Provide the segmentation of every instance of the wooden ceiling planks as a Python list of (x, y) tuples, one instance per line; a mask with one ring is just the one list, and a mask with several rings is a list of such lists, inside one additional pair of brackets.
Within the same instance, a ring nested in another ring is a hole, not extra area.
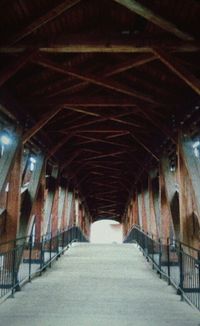
[(16, 113), (23, 122), (26, 114), (31, 117), (30, 130), (25, 130), (23, 138), (24, 143), (33, 138), (40, 138), (45, 143), (48, 138), (51, 144), (48, 148), (48, 158), (54, 157), (61, 165), (63, 175), (82, 189), (83, 194), (94, 220), (106, 217), (112, 217), (120, 221), (132, 186), (137, 182), (143, 173), (148, 174), (148, 168), (143, 162), (158, 162), (160, 146), (166, 137), (175, 143), (176, 135), (171, 127), (172, 115), (179, 121), (188, 110), (187, 103), (194, 103), (199, 93), (199, 57), (200, 45), (197, 31), (200, 27), (200, 6), (193, 0), (176, 0), (152, 0), (148, 4), (143, 0), (79, 0), (33, 1), (17, 0), (13, 2), (1, 2), (0, 25), (0, 57), (2, 65), (7, 67), (2, 70), (0, 80), (1, 93), (6, 92), (14, 97), (22, 110)]

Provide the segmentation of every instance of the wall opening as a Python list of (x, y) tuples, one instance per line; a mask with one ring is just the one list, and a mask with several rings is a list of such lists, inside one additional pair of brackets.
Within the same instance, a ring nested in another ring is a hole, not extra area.
[(122, 243), (123, 235), (122, 230), (122, 226), (120, 223), (113, 220), (103, 220), (95, 222), (91, 225), (91, 231), (90, 242), (93, 243)]

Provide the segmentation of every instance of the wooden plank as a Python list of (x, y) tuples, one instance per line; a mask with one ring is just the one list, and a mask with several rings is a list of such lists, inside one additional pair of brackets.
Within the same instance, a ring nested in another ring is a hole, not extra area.
[(59, 73), (61, 74), (68, 75), (92, 84), (120, 93), (133, 97), (140, 99), (140, 100), (148, 102), (154, 104), (158, 104), (156, 100), (149, 96), (133, 89), (130, 89), (116, 82), (106, 79), (98, 78), (87, 74), (81, 74), (73, 70), (69, 70), (69, 69), (62, 65), (57, 64), (50, 60), (45, 58), (40, 57), (36, 59), (35, 58), (34, 62), (42, 66)]
[[(80, 40), (74, 43), (68, 43), (57, 45), (51, 45), (44, 47), (33, 45), (32, 47), (39, 52), (44, 53), (77, 53), (139, 53), (148, 54), (152, 53), (152, 47), (159, 47), (167, 50), (171, 52), (178, 52), (182, 53), (187, 52), (198, 52), (200, 48), (199, 42), (171, 42), (171, 44), (154, 42), (146, 42), (136, 44), (132, 41), (128, 42), (129, 41), (124, 40), (117, 42), (113, 41), (109, 42), (100, 40), (93, 44), (90, 42), (81, 42)], [(14, 46), (10, 47), (2, 46), (0, 48), (0, 53), (8, 53), (12, 54), (17, 53), (21, 53), (27, 50), (27, 46)]]
[(15, 35), (13, 37), (8, 43), (12, 46), (21, 40), (40, 28), (41, 27), (54, 19), (80, 2), (82, 0), (65, 0), (55, 7), (51, 9), (46, 13), (38, 18), (34, 21), (28, 25), (21, 31)]
[(32, 59), (36, 52), (36, 51), (31, 50), (28, 51), (23, 52), (25, 53), (20, 54), (20, 56), (9, 65), (0, 72), (0, 87), (6, 82), (13, 76), (24, 66)]
[(23, 144), (24, 144), (28, 141), (37, 133), (52, 119), (62, 110), (62, 107), (59, 108), (49, 112), (42, 117), (34, 126), (26, 131), (23, 136), (22, 139)]
[(192, 74), (175, 59), (170, 54), (163, 51), (159, 49), (153, 49), (153, 51), (159, 58), (163, 64), (164, 64), (174, 73), (190, 87), (199, 95), (200, 95), (200, 81), (197, 77)]
[(147, 7), (139, 2), (140, 1), (132, 0), (113, 0), (116, 2), (127, 8), (137, 14), (166, 31), (173, 34), (179, 38), (186, 41), (190, 41), (194, 40), (194, 37), (188, 33), (185, 32), (178, 28), (174, 23), (169, 21), (166, 19), (155, 13)]

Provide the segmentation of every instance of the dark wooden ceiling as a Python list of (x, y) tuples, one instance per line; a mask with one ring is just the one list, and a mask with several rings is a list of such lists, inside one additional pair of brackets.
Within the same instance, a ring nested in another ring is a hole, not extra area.
[(200, 73), (199, 58), (200, 4), (198, 0), (112, 0), (0, 0), (0, 101), (14, 114), (24, 127), (24, 143), (39, 136), (46, 145), (49, 157), (54, 156), (61, 163), (63, 174), (80, 187), (94, 220), (106, 217), (121, 219), (131, 188), (139, 179), (142, 174), (147, 172), (150, 165), (158, 162), (161, 146), (166, 138), (175, 143), (177, 127), (182, 120), (198, 103), (200, 91), (199, 77)]

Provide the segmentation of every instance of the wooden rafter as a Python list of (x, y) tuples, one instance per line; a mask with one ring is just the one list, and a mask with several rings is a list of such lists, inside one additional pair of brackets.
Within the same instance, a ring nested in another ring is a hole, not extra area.
[(82, 0), (66, 0), (64, 1), (63, 1), (57, 6), (51, 9), (46, 13), (35, 20), (28, 25), (21, 31), (15, 35), (13, 37), (8, 43), (12, 46), (29, 35), (57, 17), (66, 11), (80, 2)]
[(138, 0), (113, 0), (116, 2), (124, 6), (130, 10), (146, 19), (152, 23), (158, 26), (164, 30), (168, 32), (173, 34), (179, 38), (186, 41), (190, 41), (194, 40), (194, 37), (188, 33), (185, 32), (178, 28), (174, 23), (169, 21), (166, 19), (155, 13), (147, 7), (139, 2)]
[[(101, 73), (101, 77), (105, 78), (117, 75), (118, 74), (126, 71), (130, 69), (135, 68), (137, 67), (153, 61), (156, 59), (155, 55), (149, 54), (144, 54), (146, 55), (141, 55), (141, 57), (135, 59), (135, 58), (131, 60), (124, 60), (122, 63), (118, 64), (111, 68), (106, 68), (104, 69), (106, 70)], [(70, 87), (58, 90), (55, 92), (51, 94), (51, 97), (62, 93), (66, 93), (74, 92), (82, 90), (85, 86), (89, 85), (89, 82), (86, 81), (82, 81), (78, 83), (77, 84)]]
[(150, 148), (146, 146), (143, 142), (144, 141), (142, 141), (132, 133), (131, 134), (131, 135), (136, 143), (137, 143), (147, 152), (157, 161), (159, 161), (159, 160), (158, 156), (154, 153), (153, 152), (153, 151), (149, 149)]
[(34, 126), (26, 131), (22, 137), (22, 141), (24, 145), (28, 140), (29, 140), (38, 132), (52, 119), (63, 109), (61, 108), (59, 108), (54, 110), (50, 112), (49, 112), (42, 117)]
[(2, 71), (0, 73), (0, 87), (14, 75), (24, 66), (28, 63), (35, 54), (37, 52), (35, 51), (31, 50), (27, 51), (21, 55), (11, 64)]
[(48, 154), (47, 158), (49, 159), (52, 156), (63, 146), (72, 138), (74, 134), (73, 132), (69, 132), (64, 138), (63, 136), (63, 139), (52, 148), (51, 149)]
[(45, 99), (38, 101), (33, 99), (30, 104), (30, 101), (24, 102), (25, 105), (41, 107), (42, 106), (50, 106), (77, 107), (110, 107), (116, 107), (114, 108), (123, 107), (136, 107), (136, 103), (135, 99), (115, 96), (116, 97), (106, 96), (78, 96), (78, 95), (75, 97), (71, 97), (73, 96), (67, 97), (63, 97), (59, 96), (53, 99)]
[[(124, 144), (123, 144), (115, 142), (113, 142), (97, 138), (93, 137), (89, 137), (81, 135), (76, 134), (78, 135), (76, 136), (80, 136), (82, 138), (89, 140), (89, 143), (98, 143), (98, 142), (107, 144), (116, 146), (129, 149), (132, 147)], [(88, 143), (87, 141), (86, 143)]]
[[(160, 44), (158, 44), (158, 41), (147, 42), (143, 42), (137, 43), (132, 40), (128, 42), (124, 40), (120, 41), (115, 41), (113, 40), (109, 42), (100, 40), (93, 44), (90, 42), (84, 42), (78, 41), (73, 44), (68, 43), (43, 47), (37, 46), (32, 47), (39, 52), (44, 53), (106, 53), (151, 53), (151, 48), (158, 46), (173, 52), (198, 52), (200, 48), (199, 42), (175, 42)], [(26, 51), (27, 47), (25, 46), (0, 46), (0, 53), (5, 53), (9, 54), (20, 53)]]
[(114, 116), (116, 115), (109, 115), (105, 116), (103, 115), (90, 110), (91, 111), (79, 108), (69, 107), (67, 107), (65, 108), (73, 111), (76, 112), (84, 113), (83, 114), (91, 116), (99, 117), (103, 119), (117, 122), (121, 124), (129, 125), (135, 128), (141, 128), (141, 125), (139, 125), (135, 123), (128, 121), (126, 121), (119, 118), (130, 114), (131, 113), (124, 113)]
[(35, 58), (34, 62), (42, 66), (62, 74), (71, 76), (73, 77), (98, 86), (120, 93), (133, 97), (140, 99), (140, 100), (154, 104), (159, 104), (151, 97), (146, 95), (134, 90), (135, 89), (130, 89), (116, 82), (110, 80), (99, 78), (86, 74), (81, 74), (73, 70), (66, 69), (65, 66), (60, 65), (50, 60), (45, 58), (40, 57), (36, 59)]
[(174, 73), (190, 87), (199, 95), (200, 95), (200, 80), (192, 74), (175, 59), (170, 54), (163, 51), (159, 49), (153, 49), (153, 52), (156, 54), (163, 64), (164, 64)]

